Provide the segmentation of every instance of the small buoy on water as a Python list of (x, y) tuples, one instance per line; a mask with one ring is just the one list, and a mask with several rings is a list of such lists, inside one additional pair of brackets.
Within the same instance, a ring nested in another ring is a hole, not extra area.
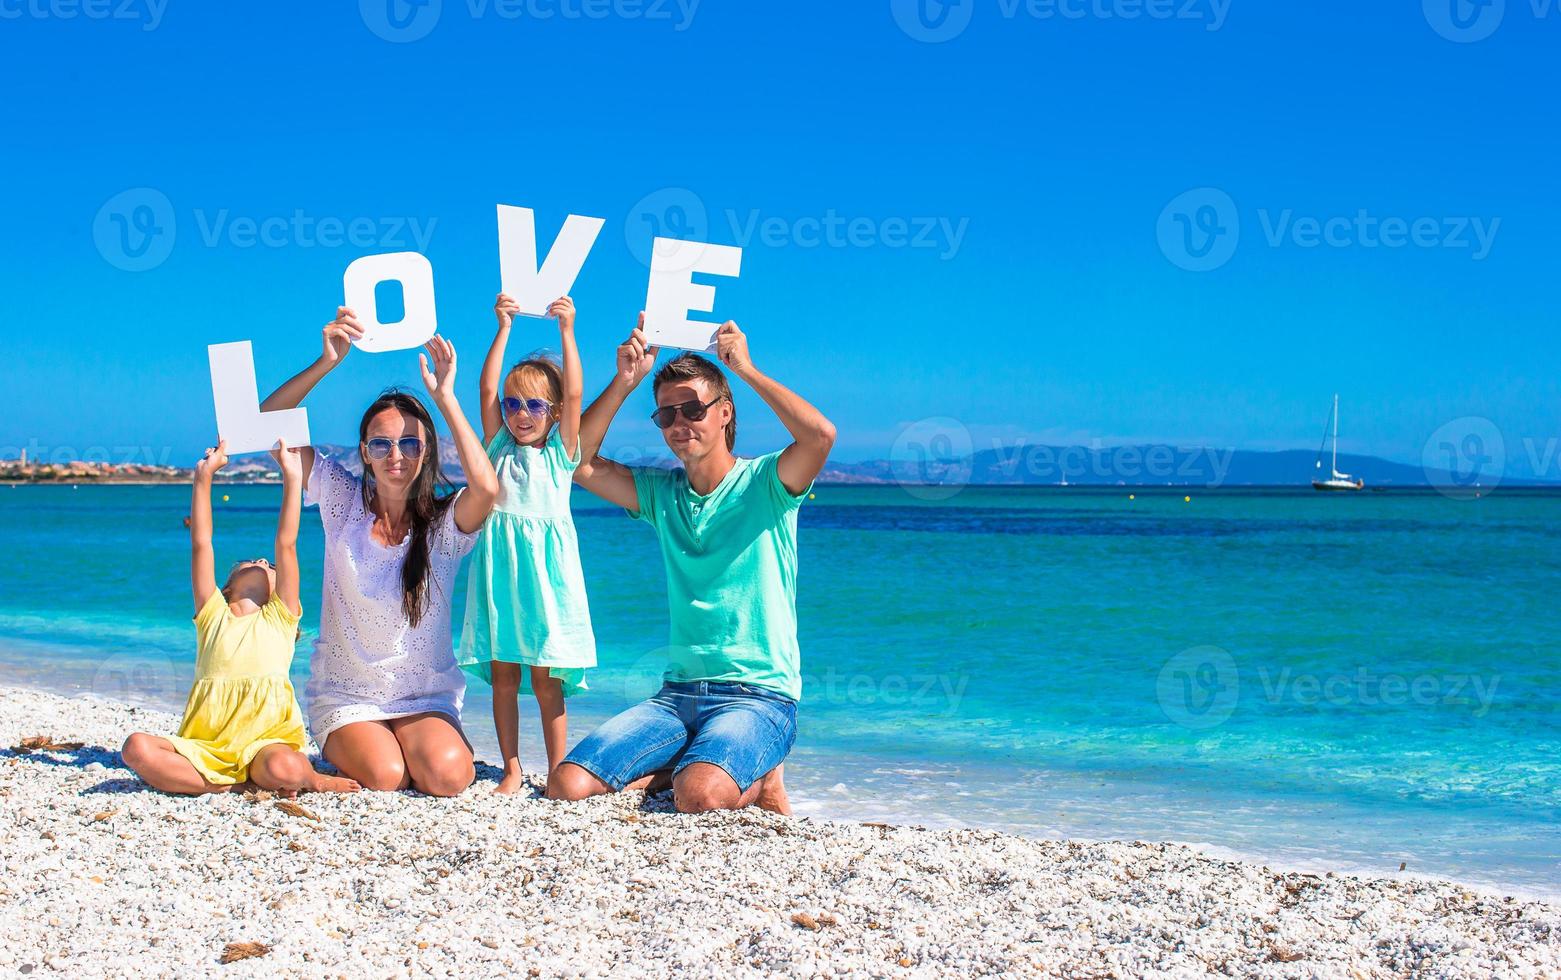
[(1190, 494), (1189, 496), (1184, 496), (1184, 502), (1190, 502), (1191, 500)]
[(812, 500), (812, 499), (816, 499), (816, 494), (812, 493), (809, 494), (809, 499)]
[(222, 502), (230, 502), (230, 496), (225, 494), (222, 498)]
[(1134, 494), (1129, 494), (1129, 501), (1136, 500), (1136, 495)]

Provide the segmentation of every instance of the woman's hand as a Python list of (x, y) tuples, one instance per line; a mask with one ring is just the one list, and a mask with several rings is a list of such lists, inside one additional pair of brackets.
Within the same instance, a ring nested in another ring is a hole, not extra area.
[(355, 313), (352, 309), (345, 307), (338, 307), (336, 319), (324, 327), (322, 361), (330, 368), (334, 368), (344, 359), (351, 348), (353, 341), (361, 339), (365, 332), (358, 323)]
[(729, 320), (720, 327), (716, 335), (717, 352), (720, 361), (740, 377), (746, 377), (753, 372), (754, 368), (749, 351), (747, 338), (734, 321)]
[(497, 297), (494, 310), (500, 330), (509, 330), (512, 326), (514, 316), (520, 312), (519, 303), (507, 294), (501, 292)]
[(285, 485), (294, 486), (301, 485), (303, 477), (302, 457), (298, 448), (289, 448), (284, 440), (279, 440), (277, 449), (272, 451), (271, 455), (278, 465)]
[[(454, 386), (457, 366), (457, 356), (454, 347), (445, 339), (437, 335), (425, 345), (426, 353), (418, 355), (424, 383), (431, 397), (437, 402), (455, 398)], [(433, 357), (433, 369), (429, 368), (429, 357)]]
[(565, 296), (554, 301), (548, 308), (548, 316), (557, 318), (560, 331), (573, 330), (575, 322), (575, 307), (571, 297)]
[(644, 313), (640, 312), (636, 327), (631, 334), (630, 338), (617, 348), (617, 378), (629, 387), (634, 388), (650, 374), (659, 351), (659, 347), (649, 345), (644, 329)]
[(206, 449), (203, 459), (198, 462), (195, 468), (196, 476), (209, 481), (223, 468), (228, 464), (228, 459), (225, 440), (219, 440), (218, 446)]

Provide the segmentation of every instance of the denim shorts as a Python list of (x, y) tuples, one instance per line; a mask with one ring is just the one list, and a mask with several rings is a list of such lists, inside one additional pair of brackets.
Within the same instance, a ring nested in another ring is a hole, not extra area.
[(795, 742), (797, 703), (781, 694), (760, 687), (738, 683), (702, 682), (666, 683), (655, 696), (620, 713), (592, 732), (570, 752), (565, 761), (582, 767), (617, 792), (644, 776), (669, 771), (674, 775), (691, 764), (701, 762), (719, 766), (729, 774), (743, 793), (785, 759)]

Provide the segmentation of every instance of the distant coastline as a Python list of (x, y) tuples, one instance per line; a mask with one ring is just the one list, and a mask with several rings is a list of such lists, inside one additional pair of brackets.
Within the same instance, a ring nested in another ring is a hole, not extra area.
[[(929, 487), (945, 493), (967, 487), (1085, 488), (1134, 490), (1155, 488), (1244, 489), (1309, 488), (1316, 469), (1312, 450), (1262, 451), (1148, 444), (1110, 447), (1052, 446), (1019, 443), (962, 455), (936, 455), (923, 448), (884, 459), (829, 463), (820, 475), (818, 486), (876, 486)], [(1473, 494), (1492, 489), (1561, 490), (1561, 482), (1548, 464), (1516, 458), (1475, 473), (1457, 473), (1370, 456), (1341, 454), (1337, 463), (1365, 480), (1367, 491), (1448, 489)], [(189, 467), (73, 460), (34, 461), (0, 459), (0, 484), (188, 485), (194, 473)], [(274, 462), (263, 453), (233, 462), (218, 480), (230, 484), (275, 484), (278, 479)], [(442, 445), (441, 466), (453, 483), (465, 482), (453, 445)], [(323, 445), (318, 448), (345, 461), (349, 469), (358, 470), (356, 455), (350, 447)], [(670, 457), (648, 456), (617, 460), (632, 465), (674, 467), (678, 463)]]

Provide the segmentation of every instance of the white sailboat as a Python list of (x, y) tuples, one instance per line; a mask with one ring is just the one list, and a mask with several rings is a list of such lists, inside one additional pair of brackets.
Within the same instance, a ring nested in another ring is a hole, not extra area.
[[(1312, 486), (1316, 491), (1361, 491), (1364, 487), (1364, 481), (1339, 471), (1337, 465), (1338, 405), (1338, 395), (1335, 393), (1331, 418), (1331, 431), (1332, 453), (1331, 476), (1327, 479), (1313, 479)], [(1315, 467), (1321, 470), (1323, 452), (1327, 449), (1330, 438), (1329, 432), (1325, 429), (1324, 443), (1320, 448)]]

